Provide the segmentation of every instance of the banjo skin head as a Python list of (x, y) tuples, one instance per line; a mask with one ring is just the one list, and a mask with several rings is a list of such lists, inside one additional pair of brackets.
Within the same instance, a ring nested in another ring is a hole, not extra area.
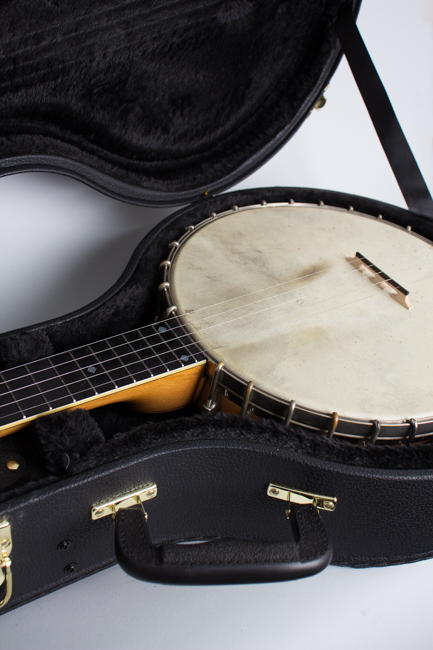
[[(176, 305), (180, 320), (211, 359), (223, 363), (226, 371), (247, 386), (252, 382), (255, 389), (274, 397), (277, 403), (296, 404), (311, 412), (325, 415), (338, 434), (344, 433), (343, 419), (362, 422), (370, 428), (376, 422), (404, 423), (406, 429), (424, 420), (424, 432), (433, 412), (433, 366), (431, 325), (433, 314), (433, 247), (429, 241), (386, 221), (349, 210), (305, 204), (275, 204), (236, 209), (207, 220), (188, 233), (172, 251), (172, 261), (168, 271), (170, 304)], [(368, 260), (364, 264), (352, 263), (357, 252)]]

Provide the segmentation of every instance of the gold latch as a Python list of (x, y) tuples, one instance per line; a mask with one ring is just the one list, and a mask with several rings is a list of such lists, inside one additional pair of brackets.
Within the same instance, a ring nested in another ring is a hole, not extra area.
[(310, 505), (314, 505), (317, 509), (329, 511), (334, 511), (336, 507), (337, 499), (336, 497), (331, 497), (304, 492), (284, 487), (272, 483), (268, 485), (267, 492), (267, 496), (284, 501), (289, 505), (286, 511), (288, 517), (290, 514), (290, 504)]
[(327, 100), (324, 94), (322, 94), (322, 95), (314, 107), (317, 111), (321, 110), (325, 105)]
[(325, 88), (320, 98), (317, 102), (314, 107), (317, 111), (320, 111), (325, 105), (327, 101), (327, 100), (324, 93), (327, 91), (330, 85), (329, 83)]
[(114, 518), (119, 509), (124, 508), (128, 508), (137, 505), (142, 505), (142, 503), (151, 499), (157, 495), (157, 488), (156, 484), (151, 484), (142, 489), (115, 499), (109, 502), (102, 504), (93, 506), (91, 510), (91, 516), (92, 520), (97, 520), (110, 515)]
[(11, 527), (9, 523), (5, 518), (0, 521), (0, 586), (6, 581), (6, 590), (5, 595), (2, 601), (0, 601), (0, 609), (10, 600), (12, 593), (12, 573), (10, 556), (12, 549), (12, 540)]

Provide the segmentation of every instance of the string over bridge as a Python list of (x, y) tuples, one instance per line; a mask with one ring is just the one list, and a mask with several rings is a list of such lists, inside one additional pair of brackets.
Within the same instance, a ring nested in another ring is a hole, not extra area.
[(357, 251), (354, 258), (346, 258), (349, 263), (357, 269), (371, 281), (380, 288), (387, 291), (396, 301), (408, 310), (414, 308), (408, 298), (409, 292), (403, 287), (371, 262), (364, 256)]

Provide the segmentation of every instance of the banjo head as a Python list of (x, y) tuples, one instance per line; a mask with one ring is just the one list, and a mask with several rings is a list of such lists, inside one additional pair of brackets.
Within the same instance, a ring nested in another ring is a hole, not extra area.
[[(332, 424), (336, 434), (358, 437), (366, 435), (375, 421), (388, 426), (387, 440), (401, 438), (410, 431), (427, 433), (433, 429), (433, 369), (431, 324), (433, 320), (433, 248), (431, 242), (389, 222), (349, 210), (300, 204), (273, 204), (232, 210), (207, 220), (190, 231), (173, 250), (169, 272), (169, 303), (176, 306), (180, 321), (210, 358), (223, 363), (227, 373), (246, 386), (252, 381), (255, 390), (273, 398), (275, 405), (268, 411), (283, 420), (289, 404), (297, 403), (294, 420), (305, 426), (328, 430)], [(301, 413), (318, 414), (316, 421)]]

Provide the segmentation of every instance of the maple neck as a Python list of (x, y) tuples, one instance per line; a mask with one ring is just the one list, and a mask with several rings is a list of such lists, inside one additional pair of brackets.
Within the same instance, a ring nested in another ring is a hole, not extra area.
[(178, 327), (171, 328), (166, 321), (124, 333), (20, 366), (0, 372), (0, 434), (9, 428), (57, 410), (67, 410), (108, 394), (119, 392), (168, 374), (178, 372), (204, 361), (205, 357), (187, 335)]

